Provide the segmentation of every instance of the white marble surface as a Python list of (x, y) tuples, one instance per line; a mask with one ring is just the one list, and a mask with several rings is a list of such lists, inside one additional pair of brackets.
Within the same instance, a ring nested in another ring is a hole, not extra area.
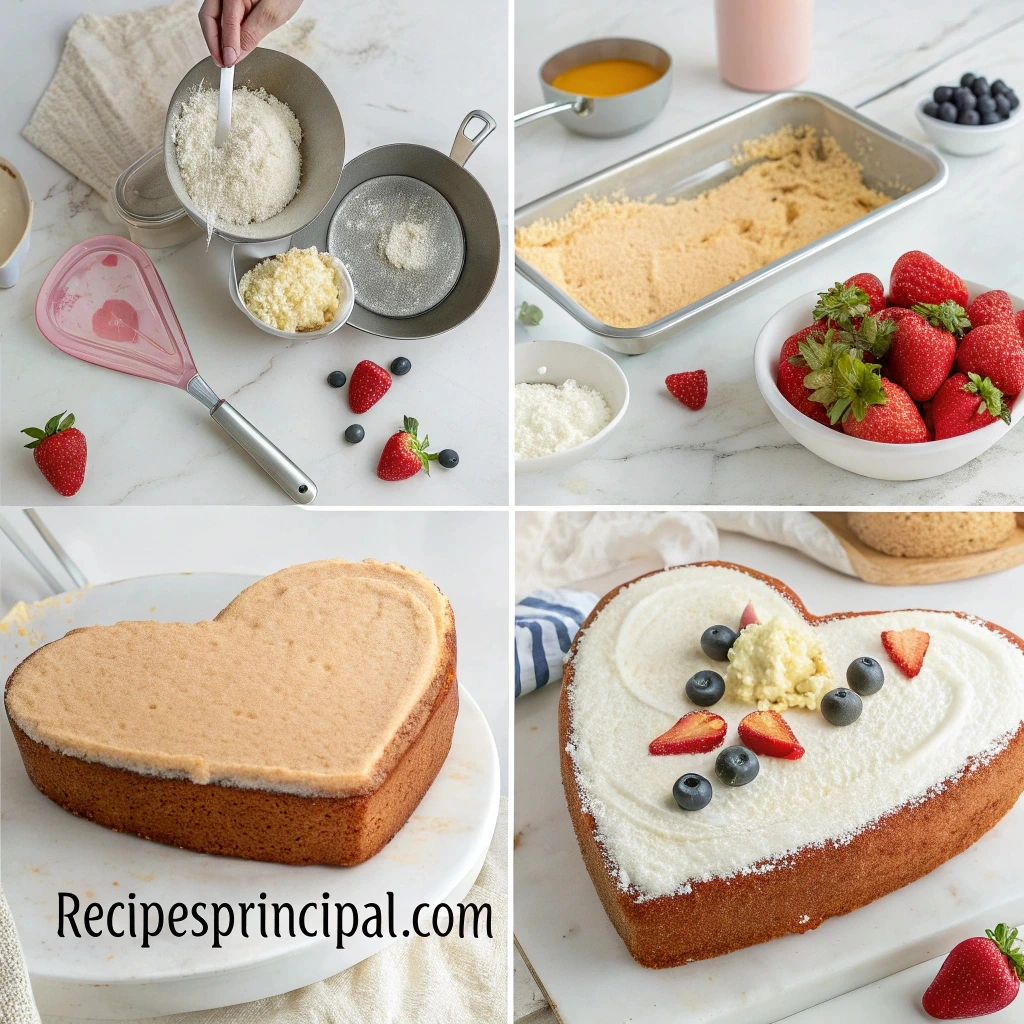
[[(41, 510), (46, 524), (93, 585), (144, 575), (193, 571), (268, 574), (293, 563), (332, 557), (399, 561), (428, 575), (450, 599), (457, 622), (459, 678), (482, 709), (498, 748), (502, 793), (508, 794), (509, 670), (509, 514), (503, 511), (400, 511), (387, 515), (354, 510), (192, 507), (52, 508)], [(50, 596), (47, 587), (4, 535), (0, 539), (0, 616), (18, 600), (31, 601)], [(19, 509), (5, 506), (0, 513), (68, 589), (74, 589), (62, 568)]]
[[(925, 249), (969, 279), (1012, 290), (1024, 277), (1024, 210), (1017, 194), (1017, 168), (1024, 152), (1024, 130), (1018, 130), (1004, 148), (980, 158), (947, 157), (950, 182), (936, 195), (804, 263), (642, 357), (615, 356), (631, 382), (631, 405), (624, 424), (597, 456), (564, 472), (523, 476), (516, 481), (517, 504), (1011, 504), (1024, 502), (1024, 484), (1014, 467), (1024, 449), (1024, 434), (1016, 430), (980, 459), (945, 477), (910, 483), (875, 482), (832, 467), (796, 444), (775, 421), (753, 383), (753, 342), (765, 321), (792, 297), (866, 270), (886, 279), (894, 259), (909, 248)], [(936, 84), (951, 82), (968, 69), (1024, 84), (1024, 2), (981, 3), (970, 11), (918, 0), (896, 5), (879, 0), (818, 4), (812, 74), (801, 87), (830, 94), (901, 134), (927, 143), (913, 113), (913, 104)], [(606, 3), (545, 14), (540, 0), (520, 0), (516, 9), (515, 103), (518, 110), (538, 103), (537, 70), (544, 57), (573, 40), (607, 34), (628, 34), (655, 39), (673, 54), (676, 76), (670, 105), (656, 121), (630, 137), (600, 141), (576, 137), (550, 121), (519, 128), (516, 139), (516, 200), (517, 206), (752, 101), (755, 96), (727, 87), (716, 76), (712, 5), (667, 4), (646, 0), (624, 9)], [(600, 342), (516, 274), (516, 304), (525, 299), (540, 305), (546, 317), (538, 329), (515, 328), (517, 338), (560, 338), (599, 346)], [(668, 395), (662, 382), (670, 372), (706, 368), (710, 383), (709, 404), (698, 414), (685, 409)]]
[[(508, 263), (504, 257), (494, 289), (478, 312), (458, 329), (437, 338), (399, 345), (346, 327), (328, 339), (285, 343), (252, 326), (227, 296), (227, 246), (196, 241), (174, 251), (153, 252), (202, 376), (317, 481), (321, 505), (427, 505), (506, 504), (508, 499)], [(147, 5), (140, 0), (55, 0), (41, 17), (24, 5), (6, 20), (0, 47), (4, 86), (0, 152), (21, 171), (36, 202), (32, 247), (16, 287), (0, 293), (0, 339), (5, 357), (0, 392), (0, 485), (6, 502), (47, 503), (61, 500), (38, 473), (18, 431), (68, 407), (75, 412), (91, 447), (85, 486), (71, 502), (82, 504), (279, 503), (288, 500), (186, 394), (73, 361), (49, 345), (34, 326), (33, 305), (40, 284), (54, 260), (78, 239), (113, 230), (103, 215), (98, 196), (22, 139), (20, 132), (56, 67), (66, 30), (82, 11), (106, 13)], [(408, 0), (306, 0), (300, 14), (317, 20), (312, 50), (303, 56), (334, 92), (345, 122), (347, 159), (382, 143), (417, 142), (448, 152), (464, 113), (480, 106), (498, 119), (498, 128), (467, 165), (494, 203), (505, 239), (508, 201), (507, 138), (507, 20), (504, 6), (452, 0), (427, 5)], [(396, 484), (380, 482), (374, 472), (386, 436), (401, 427), (402, 414), (416, 415), (436, 446), (459, 450), (461, 466)], [(332, 391), (323, 380), (332, 369), (350, 370), (363, 357), (387, 365), (399, 354), (410, 358), (414, 367), (377, 406), (359, 418), (368, 433), (361, 445), (347, 445), (340, 436), (354, 417), (343, 392)]]
[[(970, 849), (919, 881), (851, 914), (830, 920), (809, 934), (790, 936), (712, 960), (670, 970), (650, 971), (635, 965), (604, 913), (578, 852), (558, 779), (556, 715), (559, 693), (553, 686), (515, 702), (515, 934), (557, 1011), (557, 1018), (544, 1008), (543, 995), (517, 959), (516, 1020), (537, 1024), (614, 1024), (678, 1019), (762, 1024), (796, 1012), (801, 1024), (871, 1020), (902, 1024), (927, 1020), (915, 1004), (931, 975), (913, 966), (943, 955), (957, 942), (1001, 920), (1018, 921), (1024, 916), (1024, 885), (1005, 865), (1016, 860), (1024, 840), (1024, 802)], [(1019, 632), (1024, 629), (1024, 604), (1012, 597), (1024, 593), (1024, 567), (956, 583), (911, 587), (884, 587), (845, 577), (787, 548), (735, 534), (722, 533), (720, 558), (752, 567), (788, 582), (813, 612), (908, 607), (967, 610)], [(892, 972), (905, 972), (890, 982), (877, 983)], [(1019, 1005), (1004, 1020), (1020, 1020)], [(633, 575), (623, 570), (618, 583)]]

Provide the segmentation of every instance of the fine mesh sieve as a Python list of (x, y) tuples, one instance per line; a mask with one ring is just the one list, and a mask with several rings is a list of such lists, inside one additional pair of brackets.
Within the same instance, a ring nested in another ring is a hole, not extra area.
[[(412, 317), (429, 310), (445, 299), (458, 282), (464, 264), (465, 244), (461, 223), (448, 201), (432, 186), (408, 175), (382, 175), (360, 183), (343, 198), (329, 224), (327, 249), (345, 264), (355, 284), (355, 302), (369, 311), (390, 318)], [(411, 250), (398, 244), (411, 233), (416, 239)]]

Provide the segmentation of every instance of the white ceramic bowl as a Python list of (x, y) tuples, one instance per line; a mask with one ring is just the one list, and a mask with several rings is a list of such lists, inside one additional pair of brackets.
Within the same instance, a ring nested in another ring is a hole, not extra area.
[(980, 155), (991, 151), (1002, 145), (1023, 120), (1024, 103), (1012, 111), (1008, 119), (992, 125), (969, 126), (946, 122), (923, 113), (924, 106), (933, 98), (930, 94), (918, 102), (915, 111), (918, 121), (931, 139), (939, 148), (954, 154), (967, 156)]
[(229, 273), (229, 290), (233, 301), (255, 326), (267, 333), (285, 339), (300, 337), (311, 339), (324, 337), (336, 331), (347, 322), (353, 310), (355, 290), (354, 285), (347, 269), (339, 259), (331, 255), (340, 296), (339, 308), (331, 322), (317, 330), (298, 332), (281, 331), (262, 321), (249, 310), (239, 292), (239, 283), (246, 272), (264, 259), (289, 250), (291, 246), (290, 238), (266, 243), (237, 243), (232, 246)]
[(621, 422), (628, 406), (629, 388), (625, 374), (611, 357), (596, 349), (577, 343), (562, 341), (529, 341), (515, 345), (515, 383), (545, 383), (560, 385), (570, 378), (601, 393), (609, 404), (613, 416), (608, 424), (594, 436), (574, 448), (531, 459), (515, 459), (516, 473), (536, 472), (564, 468), (589, 458), (605, 443)]
[[(909, 481), (939, 476), (965, 465), (999, 441), (1024, 415), (1024, 398), (1018, 398), (1013, 407), (1009, 426), (1000, 421), (964, 435), (931, 442), (900, 445), (867, 441), (827, 427), (802, 414), (783, 397), (776, 384), (780, 352), (785, 340), (801, 328), (810, 324), (817, 293), (808, 293), (790, 302), (769, 319), (759, 334), (754, 349), (754, 369), (756, 382), (763, 398), (779, 422), (793, 438), (824, 460), (854, 473), (876, 479)], [(991, 288), (966, 281), (971, 299)], [(1011, 294), (1015, 311), (1024, 308), (1024, 299)]]
[(4, 247), (0, 253), (0, 288), (11, 288), (17, 281), (21, 266), (29, 250), (33, 205), (26, 183), (20, 174), (8, 161), (0, 159), (0, 202), (16, 212), (12, 220), (13, 233), (8, 238), (0, 239), (0, 246)]

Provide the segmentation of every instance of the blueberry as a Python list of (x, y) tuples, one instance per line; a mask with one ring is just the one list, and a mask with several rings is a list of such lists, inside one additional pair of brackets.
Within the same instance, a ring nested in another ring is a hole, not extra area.
[(945, 102), (940, 105), (938, 115), (941, 120), (949, 122), (955, 122), (958, 115), (957, 107), (951, 102)]
[(879, 691), (884, 683), (884, 672), (881, 666), (874, 658), (863, 656), (854, 660), (848, 667), (846, 675), (848, 685), (858, 694), (863, 696), (873, 694)]
[(958, 111), (962, 112), (966, 110), (971, 110), (975, 109), (977, 102), (977, 98), (971, 90), (962, 87), (955, 90), (953, 95), (952, 100)]
[(1010, 90), (1004, 94), (1008, 100), (1011, 111), (1017, 108), (1020, 102), (1014, 90)]
[(691, 811), (697, 811), (706, 806), (712, 800), (712, 788), (710, 783), (707, 779), (696, 773), (689, 773), (676, 780), (673, 789), (673, 795), (679, 807), (684, 810)]
[(840, 687), (830, 691), (822, 697), (820, 706), (823, 716), (832, 724), (838, 726), (850, 725), (860, 717), (863, 706), (860, 696), (852, 690)]
[(720, 780), (727, 785), (733, 787), (743, 786), (752, 781), (757, 775), (759, 771), (759, 761), (755, 753), (742, 745), (734, 745), (721, 750), (716, 760), (715, 770)]
[(995, 109), (1003, 120), (1008, 117), (1011, 109), (1009, 100), (1005, 94), (1000, 94), (995, 96)]
[(365, 433), (364, 428), (358, 424), (352, 424), (344, 431), (344, 436), (347, 441), (354, 444), (359, 442), (364, 439)]
[(990, 92), (993, 97), (1008, 92), (1009, 88), (1002, 79), (997, 79), (991, 83)]
[(391, 362), (390, 370), (393, 375), (399, 376), (407, 374), (411, 369), (411, 363), (409, 359), (405, 357), (398, 357)]
[(923, 111), (926, 115), (937, 119), (939, 115), (939, 103), (934, 101), (930, 101), (923, 105)]
[(685, 688), (686, 695), (690, 701), (699, 706), (706, 707), (714, 705), (725, 695), (725, 685), (723, 677), (719, 674), (711, 670), (703, 670), (694, 674), (687, 682)]
[(957, 123), (962, 125), (975, 126), (980, 123), (980, 115), (977, 110), (963, 110), (957, 118)]
[(978, 98), (977, 105), (977, 109), (980, 114), (990, 113), (996, 111), (996, 103), (994, 98), (990, 95), (984, 95)]
[(984, 95), (988, 95), (990, 91), (990, 87), (986, 78), (982, 76), (974, 79), (970, 86), (970, 88), (976, 97), (980, 97)]
[(960, 80), (960, 86), (969, 88), (973, 83), (977, 76), (970, 72), (963, 74)]
[(934, 89), (933, 96), (934, 102), (938, 104), (951, 100), (954, 92), (953, 88), (946, 86), (939, 86)]
[(721, 661), (728, 661), (728, 653), (738, 638), (738, 634), (728, 627), (723, 625), (715, 625), (705, 630), (700, 639), (700, 645), (704, 654), (712, 660)]
[(988, 125), (1000, 123), (1003, 119), (997, 112), (986, 112), (980, 115), (980, 124), (984, 125)]
[(459, 462), (459, 457), (457, 452), (451, 449), (445, 449), (439, 452), (437, 461), (443, 468), (450, 469), (455, 468)]
[(330, 373), (327, 378), (327, 383), (334, 388), (340, 388), (346, 383), (347, 379), (346, 374), (338, 369)]

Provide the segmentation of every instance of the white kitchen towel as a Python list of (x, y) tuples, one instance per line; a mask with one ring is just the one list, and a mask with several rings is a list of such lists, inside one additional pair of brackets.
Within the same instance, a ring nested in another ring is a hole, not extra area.
[(5, 1024), (39, 1024), (40, 1019), (33, 1000), (27, 972), (13, 919), (2, 890), (0, 890), (0, 1023)]
[(553, 682), (560, 682), (562, 675), (563, 661), (580, 626), (597, 602), (598, 596), (594, 593), (564, 589), (535, 591), (516, 605), (514, 616), (514, 690), (516, 698)]
[(846, 551), (832, 530), (812, 513), (804, 511), (751, 511), (709, 512), (709, 517), (720, 530), (738, 532), (760, 539), (794, 548), (821, 563), (847, 575), (856, 575)]
[[(496, 828), (481, 872), (463, 902), (489, 903), (492, 909), (492, 938), (437, 937), (400, 939), (373, 956), (338, 975), (287, 994), (220, 1009), (148, 1018), (146, 1024), (506, 1024), (508, 943), (507, 908), (507, 799), (502, 797)], [(46, 1016), (42, 1024), (82, 1024), (71, 1018)]]
[[(84, 14), (76, 20), (68, 34), (58, 67), (22, 134), (31, 143), (107, 199), (120, 172), (162, 141), (167, 107), (174, 90), (187, 71), (208, 53), (198, 22), (199, 0), (176, 0), (168, 5), (110, 15)], [(294, 18), (261, 41), (261, 45), (301, 57), (310, 49), (314, 18)]]

